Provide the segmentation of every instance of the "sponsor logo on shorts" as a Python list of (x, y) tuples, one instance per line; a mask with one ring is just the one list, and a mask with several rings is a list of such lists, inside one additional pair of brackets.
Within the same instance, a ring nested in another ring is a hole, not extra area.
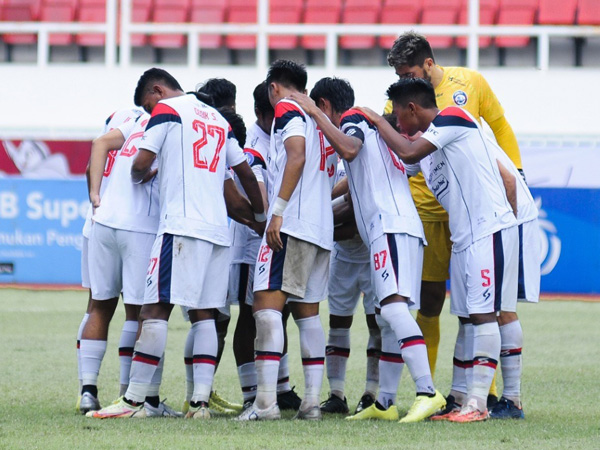
[(265, 270), (265, 266), (264, 265), (260, 265), (262, 266), (259, 266), (259, 274), (263, 275), (261, 274), (263, 274)]
[(463, 106), (467, 103), (468, 99), (468, 98), (467, 94), (463, 91), (461, 90), (457, 90), (459, 91), (455, 91), (453, 95), (453, 99), (454, 103), (458, 106)]

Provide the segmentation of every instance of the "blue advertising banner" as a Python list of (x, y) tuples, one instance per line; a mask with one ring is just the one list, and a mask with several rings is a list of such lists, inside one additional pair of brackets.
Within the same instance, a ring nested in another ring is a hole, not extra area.
[(561, 293), (600, 294), (600, 223), (600, 189), (550, 188), (530, 188), (539, 209), (539, 219), (542, 236), (542, 268), (541, 292)]
[(85, 180), (36, 180), (20, 178), (0, 178), (0, 283), (30, 283), (81, 284), (80, 259), (83, 238), (81, 233), (88, 207), (87, 190)]

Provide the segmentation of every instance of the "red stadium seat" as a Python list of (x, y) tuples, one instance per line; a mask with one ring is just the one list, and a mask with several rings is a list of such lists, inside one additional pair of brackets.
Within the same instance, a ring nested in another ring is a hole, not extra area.
[[(342, 12), (341, 23), (348, 24), (373, 24), (378, 23), (380, 12), (380, 2), (371, 0), (346, 0), (344, 8)], [(374, 47), (376, 42), (375, 36), (361, 35), (342, 35), (340, 38), (340, 47), (344, 49), (368, 49)]]
[[(457, 24), (459, 12), (463, 0), (423, 0), (423, 11), (421, 19), (421, 24), (443, 24), (448, 25)], [(453, 45), (454, 39), (452, 36), (428, 36), (427, 39), (433, 48), (448, 48)]]
[[(303, 0), (270, 0), (269, 22), (275, 24), (296, 24), (300, 23), (303, 7)], [(274, 35), (269, 37), (269, 48), (274, 49), (292, 49), (298, 47), (299, 37), (296, 35)]]
[[(339, 23), (342, 5), (342, 0), (306, 0), (303, 22), (309, 24), (335, 24)], [(326, 45), (326, 37), (319, 35), (307, 35), (301, 37), (301, 46), (306, 49), (324, 49)]]
[(577, 24), (582, 25), (600, 25), (600, 5), (598, 4), (598, 0), (579, 0), (577, 19)]
[[(194, 23), (211, 24), (217, 24), (224, 23), (226, 14), (227, 7), (226, 0), (192, 0), (191, 7), (190, 22)], [(200, 35), (199, 40), (199, 46), (202, 48), (210, 48), (212, 49), (221, 47), (223, 40), (222, 35), (214, 34), (212, 35)]]
[[(106, 2), (103, 0), (80, 0), (79, 10), (77, 16), (77, 20), (81, 22), (102, 23), (106, 21)], [(81, 46), (103, 46), (105, 42), (105, 35), (101, 33), (96, 33), (90, 34), (84, 33), (76, 36), (76, 43)]]
[[(482, 25), (494, 25), (498, 8), (498, 0), (480, 0), (479, 9), (479, 23)], [(462, 5), (459, 15), (459, 24), (468, 24), (468, 1)], [(480, 36), (479, 41), (479, 48), (485, 48), (490, 46), (492, 42), (492, 38), (489, 36)], [(468, 44), (468, 38), (464, 37), (457, 37), (456, 41), (456, 45), (461, 48), (466, 48)]]
[[(380, 24), (415, 24), (419, 22), (422, 9), (422, 0), (385, 0), (382, 8)], [(392, 46), (397, 36), (381, 36), (379, 39), (379, 45), (381, 48), (388, 49)]]
[[(229, 5), (228, 23), (238, 23), (253, 24), (257, 23), (257, 0), (230, 0)], [(241, 50), (242, 49), (254, 49), (256, 46), (256, 35), (237, 35), (231, 34), (226, 37), (226, 46), (231, 49)]]
[[(538, 6), (538, 0), (500, 0), (497, 25), (533, 25)], [(524, 47), (528, 45), (530, 41), (530, 37), (510, 36), (500, 36), (495, 38), (495, 45), (501, 48), (510, 47)]]
[[(133, 0), (132, 3), (131, 19), (133, 23), (146, 23), (150, 22), (151, 17), (152, 5), (152, 0)], [(148, 36), (143, 34), (132, 34), (130, 37), (130, 42), (131, 46), (140, 47), (146, 45), (148, 42)]]
[[(572, 25), (575, 23), (575, 17), (577, 6), (577, 0), (563, 0), (559, 1), (553, 0), (540, 0), (538, 12), (538, 24)], [(600, 10), (600, 6), (596, 0), (596, 8)]]
[[(190, 0), (155, 0), (152, 10), (152, 21), (155, 23), (187, 23), (189, 18)], [(160, 48), (182, 48), (186, 43), (186, 36), (182, 34), (156, 34), (150, 36), (150, 43), (153, 47)]]
[[(39, 20), (40, 8), (41, 4), (40, 0), (5, 0), (2, 10), (2, 21), (19, 22), (35, 21)], [(13, 45), (24, 45), (35, 44), (37, 41), (37, 36), (34, 34), (4, 34), (4, 42)]]
[[(76, 4), (76, 0), (44, 0), (44, 1), (41, 7), (40, 20), (44, 22), (73, 22), (75, 18)], [(74, 36), (71, 34), (49, 34), (49, 45), (71, 45), (74, 41)]]

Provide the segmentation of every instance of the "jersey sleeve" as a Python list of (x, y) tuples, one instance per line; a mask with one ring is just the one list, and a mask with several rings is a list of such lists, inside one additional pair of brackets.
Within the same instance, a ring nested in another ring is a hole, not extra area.
[(486, 80), (480, 73), (477, 73), (477, 78), (479, 90), (479, 107), (480, 115), (488, 124), (496, 120), (504, 115), (504, 110), (499, 101)]
[(236, 138), (230, 126), (229, 125), (228, 130), (226, 144), (226, 162), (227, 166), (232, 167), (236, 166), (242, 163), (247, 159)]
[(346, 112), (342, 117), (340, 123), (340, 129), (348, 136), (354, 137), (359, 139), (363, 144), (365, 140), (365, 135), (362, 127), (367, 126), (373, 127), (365, 116), (360, 111), (351, 109)]
[(285, 100), (281, 100), (275, 107), (274, 133), (280, 135), (283, 141), (294, 136), (306, 137), (306, 119), (305, 114), (296, 103)]
[(470, 128), (478, 128), (472, 117), (462, 109), (458, 107), (449, 107), (441, 111), (432, 122), (422, 137), (432, 143), (438, 150), (462, 136), (465, 131)]
[(145, 149), (154, 153), (158, 154), (162, 147), (168, 132), (171, 127), (175, 125), (181, 126), (182, 122), (180, 115), (175, 109), (166, 104), (159, 102), (155, 107), (141, 139), (140, 148)]
[(119, 129), (123, 135), (126, 140), (134, 130), (137, 120), (128, 120), (118, 126), (117, 129)]

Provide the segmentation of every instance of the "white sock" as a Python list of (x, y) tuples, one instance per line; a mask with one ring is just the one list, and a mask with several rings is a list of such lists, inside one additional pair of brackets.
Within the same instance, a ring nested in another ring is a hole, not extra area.
[(295, 321), (299, 329), (300, 345), (305, 382), (305, 389), (302, 404), (303, 409), (320, 404), (320, 396), (323, 378), (325, 354), (325, 338), (319, 315), (306, 318), (299, 319)]
[(256, 397), (257, 383), (257, 374), (255, 362), (249, 362), (241, 365), (237, 367), (243, 398), (244, 402), (251, 400)]
[(165, 356), (164, 352), (160, 359), (159, 363), (154, 372), (152, 379), (148, 388), (147, 397), (159, 397), (159, 393), (162, 380), (163, 371), (164, 367)]
[(379, 387), (378, 402), (387, 409), (396, 403), (396, 399), (398, 387), (404, 365), (398, 342), (395, 334), (389, 325), (380, 315), (376, 315), (377, 323), (381, 331), (381, 340), (382, 342), (381, 355), (379, 359)]
[(370, 394), (374, 399), (377, 393), (379, 382), (379, 361), (382, 345), (382, 341), (381, 332), (379, 328), (375, 329), (369, 329), (369, 336), (366, 353), (367, 357), (366, 376), (365, 393)]
[(502, 396), (514, 402), (520, 408), (520, 398), (522, 366), (523, 333), (520, 321), (517, 320), (499, 327), (501, 339), (501, 350), (500, 357), (503, 382), (503, 392)]
[(126, 392), (129, 380), (131, 364), (138, 326), (138, 321), (125, 321), (123, 325), (120, 337), (119, 346), (120, 374), (120, 397)]
[(277, 392), (278, 394), (287, 392), (291, 390), (291, 387), (289, 383), (289, 375), (288, 354), (286, 353), (282, 355), (280, 362), (278, 371)]
[(455, 345), (453, 361), (453, 367), (451, 393), (455, 398), (456, 403), (463, 405), (467, 392), (466, 370), (468, 363), (465, 350), (466, 346), (465, 339), (465, 324), (462, 324), (459, 320), (459, 326)]
[(82, 386), (91, 385), (96, 386), (101, 364), (107, 348), (107, 341), (103, 340), (94, 340), (80, 339), (80, 351), (82, 380)]
[(279, 364), (283, 349), (284, 341), (282, 315), (279, 311), (268, 309), (256, 311), (253, 315), (256, 323), (255, 356), (255, 364), (257, 372), (257, 389), (255, 402), (258, 408), (265, 409), (273, 404), (277, 398), (277, 383)]
[(190, 326), (186, 339), (184, 347), (184, 361), (186, 377), (186, 396), (185, 398), (188, 403), (190, 402), (192, 397), (194, 388), (193, 371), (193, 358), (194, 334), (194, 328)]
[(77, 335), (77, 343), (76, 347), (77, 351), (78, 376), (79, 382), (79, 392), (81, 392), (82, 384), (82, 370), (81, 366), (80, 347), (80, 343), (83, 330), (89, 318), (89, 314), (85, 313), (80, 324)]
[(143, 403), (146, 397), (152, 380), (157, 367), (165, 350), (168, 330), (168, 322), (164, 320), (145, 320), (142, 325), (142, 330), (139, 338), (135, 345), (132, 363), (129, 387), (125, 394), (125, 398), (137, 403)]
[(326, 347), (326, 364), (327, 376), (329, 383), (331, 393), (344, 400), (344, 393), (347, 363), (350, 352), (350, 328), (330, 328), (328, 336), (328, 343)]
[(218, 340), (215, 325), (215, 321), (212, 319), (199, 321), (193, 324), (192, 327), (194, 329), (193, 372), (194, 389), (191, 401), (196, 402), (204, 401), (208, 403), (212, 386), (216, 364), (216, 358), (218, 347)]
[(474, 342), (474, 325), (470, 323), (464, 324), (465, 338), (464, 354), (465, 356), (465, 377), (467, 389), (467, 394), (463, 400), (462, 405), (466, 405), (467, 401), (468, 393), (471, 392), (473, 384), (473, 372)]
[(483, 412), (487, 407), (487, 398), (497, 365), (500, 353), (500, 334), (497, 321), (473, 326), (474, 330), (473, 349), (473, 375), (472, 388), (469, 392), (469, 402), (476, 400), (478, 409)]
[(400, 345), (400, 351), (415, 383), (417, 394), (435, 394), (435, 389), (433, 383), (426, 350), (425, 342), (420, 329), (415, 320), (409, 312), (407, 303), (403, 302), (396, 302), (385, 305), (381, 309), (381, 316), (389, 325), (394, 332)]

